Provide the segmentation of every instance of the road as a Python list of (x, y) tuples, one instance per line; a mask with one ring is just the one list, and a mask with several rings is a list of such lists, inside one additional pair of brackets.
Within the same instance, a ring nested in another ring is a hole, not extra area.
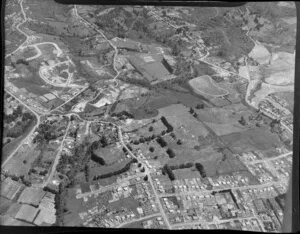
[(194, 221), (186, 222), (182, 223), (172, 224), (172, 228), (175, 227), (179, 227), (189, 225), (206, 224), (204, 225), (213, 224), (217, 224), (215, 225), (231, 221), (235, 221), (235, 220), (239, 221), (246, 220), (254, 218), (258, 219), (257, 218), (253, 216), (253, 217), (238, 218), (228, 219), (221, 220), (209, 222), (205, 221)]
[[(117, 82), (116, 80), (120, 73), (116, 68), (115, 63), (116, 65), (116, 58), (118, 54), (118, 50), (116, 46), (109, 40), (101, 30), (99, 30), (97, 26), (93, 24), (92, 24), (79, 15), (77, 9), (77, 5), (74, 5), (74, 13), (76, 17), (80, 19), (80, 20), (84, 22), (84, 24), (89, 26), (96, 30), (99, 34), (100, 33), (103, 38), (112, 46), (115, 51), (114, 57), (113, 60), (113, 67), (117, 74), (114, 76), (113, 81)], [(117, 84), (116, 86), (119, 84), (115, 83)]]
[(145, 173), (139, 173), (132, 176), (129, 176), (116, 183), (104, 186), (102, 186), (97, 190), (89, 192), (81, 193), (76, 195), (76, 199), (80, 199), (85, 197), (89, 197), (96, 194), (103, 193), (107, 191), (109, 191), (117, 187), (122, 187), (123, 184), (128, 182), (129, 180), (134, 179), (145, 176)]
[(30, 37), (26, 33), (21, 30), (20, 29), (19, 27), (26, 22), (27, 22), (27, 17), (24, 11), (23, 6), (23, 0), (20, 0), (19, 2), (24, 19), (24, 21), (20, 22), (16, 27), (16, 28), (21, 34), (25, 35), (26, 39), (17, 49), (10, 53), (5, 56), (5, 58), (9, 57), (10, 56), (16, 52), (20, 49), (22, 49), (24, 46), (28, 41)]
[(145, 173), (148, 177), (148, 180), (151, 186), (153, 191), (154, 191), (155, 198), (160, 210), (160, 212), (166, 224), (169, 229), (171, 228), (170, 224), (166, 215), (159, 199), (158, 193), (157, 192), (154, 186), (152, 177), (151, 176), (148, 170), (148, 167), (135, 156), (128, 148), (124, 142), (123, 139), (121, 126), (118, 126), (118, 135), (120, 142), (127, 151), (132, 157), (136, 159), (142, 164), (145, 169)]
[(255, 160), (250, 162), (245, 163), (249, 165), (250, 165), (258, 163), (262, 163), (271, 161), (283, 158), (289, 155), (292, 155), (293, 153), (294, 152), (289, 152), (281, 155), (275, 156), (277, 157), (268, 158), (259, 160)]
[(40, 123), (40, 116), (33, 110), (21, 100), (18, 98), (13, 94), (7, 90), (5, 88), (5, 92), (6, 92), (13, 97), (21, 104), (24, 106), (33, 113), (36, 117), (37, 121), (36, 125), (35, 125), (27, 136), (27, 137), (22, 140), (18, 146), (7, 158), (1, 165), (2, 169), (5, 165), (13, 156), (20, 148), (23, 144), (33, 133), (36, 130)]
[(61, 154), (62, 148), (63, 150), (63, 145), (68, 133), (71, 123), (70, 118), (64, 135), (60, 145), (58, 149), (58, 153), (56, 155), (54, 162), (53, 162), (50, 174), (49, 174), (47, 179), (42, 185), (42, 187), (48, 186), (46, 185), (49, 183), (53, 176), (56, 170), (57, 165), (58, 165)]
[(273, 186), (278, 184), (282, 183), (282, 181), (279, 181), (275, 182), (270, 182), (262, 184), (254, 185), (249, 185), (233, 187), (223, 188), (210, 190), (200, 191), (189, 191), (176, 193), (172, 193), (160, 194), (157, 196), (161, 197), (165, 197), (180, 196), (191, 195), (189, 196), (196, 195), (205, 195), (210, 194), (213, 192), (220, 192), (220, 191), (229, 189), (234, 190), (239, 190), (252, 189), (256, 189)]
[(71, 101), (78, 96), (87, 89), (88, 89), (88, 86), (85, 87), (74, 96), (70, 99), (66, 101), (60, 105), (50, 111), (50, 113), (58, 109), (66, 104)]
[(148, 219), (160, 216), (162, 214), (158, 213), (154, 213), (156, 214), (152, 214), (147, 216), (142, 217), (138, 219), (131, 220), (127, 222), (125, 222), (117, 226), (116, 228), (120, 228), (126, 225), (137, 222), (142, 221), (146, 219)]

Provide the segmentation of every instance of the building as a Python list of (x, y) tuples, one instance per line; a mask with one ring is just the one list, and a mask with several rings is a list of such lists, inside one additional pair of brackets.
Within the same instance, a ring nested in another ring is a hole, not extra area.
[[(133, 66), (136, 70), (137, 70), (144, 76), (153, 84), (163, 81), (175, 78), (175, 76), (171, 74), (172, 69), (170, 65), (168, 63), (167, 60), (163, 59), (163, 55), (156, 55), (143, 54), (139, 55), (132, 55), (129, 57), (129, 61)], [(166, 68), (166, 64), (168, 64), (168, 65)]]

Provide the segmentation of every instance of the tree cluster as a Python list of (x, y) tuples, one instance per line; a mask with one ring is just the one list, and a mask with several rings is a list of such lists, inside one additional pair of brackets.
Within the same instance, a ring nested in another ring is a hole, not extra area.
[(171, 181), (175, 180), (175, 176), (172, 170), (168, 164), (165, 164), (163, 168), (162, 169), (162, 173), (164, 176), (166, 173)]
[(132, 163), (136, 163), (138, 161), (135, 159), (133, 159), (125, 165), (122, 169), (116, 171), (110, 172), (106, 174), (95, 176), (93, 178), (94, 182), (95, 181), (100, 179), (109, 178), (113, 176), (119, 175), (128, 171), (129, 171)]
[(168, 148), (166, 152), (169, 156), (171, 158), (173, 158), (177, 155), (175, 153), (172, 149)]
[(195, 167), (199, 172), (202, 178), (205, 178), (206, 177), (206, 173), (202, 164), (197, 162), (196, 164), (195, 162)]
[(173, 165), (169, 167), (173, 170), (180, 169), (184, 169), (193, 167), (195, 165), (191, 162), (186, 162), (188, 163), (177, 164), (179, 165)]
[(163, 115), (161, 118), (162, 123), (166, 126), (167, 130), (167, 132), (172, 132), (173, 130), (173, 126), (170, 124), (169, 123), (165, 117)]
[(167, 146), (167, 143), (163, 137), (159, 136), (158, 136), (156, 140), (159, 145), (163, 148), (163, 147)]
[(105, 160), (101, 157), (97, 155), (93, 152), (91, 154), (91, 160), (103, 166), (106, 165)]

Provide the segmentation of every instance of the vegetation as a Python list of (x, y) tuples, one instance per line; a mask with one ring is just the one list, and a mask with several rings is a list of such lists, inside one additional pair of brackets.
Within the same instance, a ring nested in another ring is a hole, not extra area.
[(166, 126), (167, 130), (167, 132), (172, 132), (173, 130), (173, 126), (170, 124), (169, 123), (165, 117), (163, 115), (161, 118), (162, 123)]
[(166, 152), (169, 156), (170, 158), (174, 158), (176, 156), (174, 151), (172, 149), (168, 148)]
[(173, 170), (182, 169), (190, 168), (194, 166), (194, 163), (190, 162), (186, 162), (188, 163), (177, 164), (179, 165), (173, 165), (169, 167)]
[(196, 164), (195, 162), (195, 167), (199, 172), (202, 178), (205, 178), (206, 177), (206, 173), (202, 164), (197, 162)]
[(162, 148), (166, 146), (167, 146), (167, 142), (165, 141), (163, 137), (159, 136), (158, 135), (156, 142), (157, 140), (157, 142)]
[(107, 178), (109, 178), (113, 176), (119, 175), (128, 171), (129, 171), (132, 163), (137, 163), (137, 160), (135, 159), (133, 159), (125, 165), (122, 169), (105, 174), (96, 176), (93, 177), (94, 182), (96, 180)]
[[(30, 125), (35, 118), (35, 116), (28, 112), (24, 112), (23, 114), (23, 110), (21, 106), (20, 105), (15, 109), (14, 109), (12, 114), (6, 115), (8, 114), (4, 113), (4, 118), (3, 118), (5, 129), (6, 127), (6, 133), (5, 137), (17, 138), (18, 137), (22, 135)], [(13, 127), (11, 127), (7, 126), (11, 123), (14, 123)]]
[(168, 164), (165, 164), (162, 169), (162, 173), (164, 176), (166, 173), (171, 181), (175, 180), (175, 176), (172, 170)]

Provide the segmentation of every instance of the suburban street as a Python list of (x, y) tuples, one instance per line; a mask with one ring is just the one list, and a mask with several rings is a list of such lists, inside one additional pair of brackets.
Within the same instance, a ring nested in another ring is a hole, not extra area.
[(157, 213), (153, 214), (146, 216), (136, 219), (135, 219), (128, 221), (125, 222), (117, 226), (117, 228), (120, 228), (126, 225), (137, 222), (152, 218), (157, 217), (161, 215), (160, 213)]
[(162, 215), (164, 220), (167, 225), (167, 226), (170, 230), (170, 224), (166, 215), (159, 199), (158, 193), (157, 192), (154, 186), (152, 177), (151, 176), (146, 165), (142, 162), (130, 151), (126, 145), (123, 140), (121, 127), (119, 125), (118, 128), (118, 134), (120, 142), (127, 151), (132, 157), (137, 159), (143, 166), (145, 169), (145, 175), (147, 175), (153, 191), (154, 191), (155, 198), (160, 210), (161, 215)]

